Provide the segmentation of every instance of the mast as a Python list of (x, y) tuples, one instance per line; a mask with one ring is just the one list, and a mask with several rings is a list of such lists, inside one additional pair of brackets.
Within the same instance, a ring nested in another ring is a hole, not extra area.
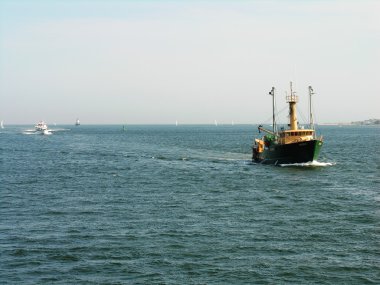
[(272, 97), (272, 103), (273, 111), (272, 109), (273, 115), (273, 120), (272, 124), (273, 128), (273, 133), (276, 133), (277, 131), (275, 116), (275, 87), (272, 87), (271, 91), (269, 92), (269, 95), (273, 96)]
[(290, 82), (290, 96), (286, 96), (287, 103), (289, 103), (289, 109), (290, 125), (290, 129), (293, 130), (297, 130), (298, 128), (298, 124), (296, 112), (296, 104), (298, 101), (298, 96), (295, 95), (295, 93), (292, 88), (292, 82)]
[(314, 122), (312, 110), (312, 95), (314, 95), (315, 94), (313, 90), (312, 86), (310, 86), (308, 87), (309, 91), (309, 120), (310, 128), (314, 130)]

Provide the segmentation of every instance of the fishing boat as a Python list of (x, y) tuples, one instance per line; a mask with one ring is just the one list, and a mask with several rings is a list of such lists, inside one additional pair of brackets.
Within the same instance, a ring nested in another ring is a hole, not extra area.
[(288, 125), (288, 129), (281, 128), (279, 132), (277, 128), (275, 112), (275, 90), (274, 86), (269, 93), (273, 98), (273, 117), (272, 130), (265, 129), (261, 124), (258, 128), (260, 134), (262, 132), (267, 133), (261, 138), (256, 138), (254, 141), (252, 159), (254, 162), (266, 164), (284, 164), (305, 163), (317, 160), (323, 143), (323, 137), (317, 137), (313, 121), (312, 106), (312, 96), (314, 93), (313, 88), (309, 85), (309, 125), (307, 129), (303, 128), (299, 128), (296, 111), (296, 105), (298, 101), (298, 97), (294, 91), (293, 92), (292, 82), (290, 82), (290, 95), (286, 95), (286, 100), (289, 105), (289, 115), (290, 121)]

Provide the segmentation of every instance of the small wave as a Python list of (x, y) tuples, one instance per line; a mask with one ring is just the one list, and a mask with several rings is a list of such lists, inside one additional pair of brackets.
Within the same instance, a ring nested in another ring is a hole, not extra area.
[(31, 131), (30, 131), (23, 131), (22, 134), (27, 135), (34, 135), (38, 133)]
[(313, 162), (299, 163), (283, 164), (279, 164), (279, 166), (284, 167), (323, 167), (332, 166), (336, 164), (334, 163), (329, 162), (325, 162), (311, 161)]
[(240, 161), (245, 160), (247, 159), (241, 158), (234, 158), (218, 157), (209, 157), (210, 160), (217, 161)]
[(61, 131), (71, 131), (71, 129), (59, 128), (56, 128), (48, 130), (51, 131), (58, 132)]

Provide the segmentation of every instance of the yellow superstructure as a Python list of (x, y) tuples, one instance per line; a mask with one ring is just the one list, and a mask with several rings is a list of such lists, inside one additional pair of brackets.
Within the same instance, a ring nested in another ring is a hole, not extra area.
[(290, 96), (286, 96), (287, 103), (289, 103), (289, 107), (290, 125), (290, 129), (293, 130), (297, 130), (298, 128), (298, 124), (296, 112), (296, 104), (298, 101), (298, 96), (296, 96), (292, 89), (292, 82), (290, 82)]
[(314, 139), (314, 130), (309, 129), (305, 129), (299, 130), (295, 129), (297, 130), (287, 130), (280, 132), (279, 133), (278, 142), (281, 144), (287, 144), (292, 143), (305, 141), (309, 141)]

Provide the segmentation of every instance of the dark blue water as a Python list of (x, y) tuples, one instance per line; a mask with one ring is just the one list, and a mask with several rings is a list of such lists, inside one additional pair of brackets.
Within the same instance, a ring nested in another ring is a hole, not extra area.
[(255, 126), (129, 126), (125, 133), (120, 126), (70, 126), (49, 136), (24, 134), (25, 127), (8, 127), (0, 132), (0, 284), (287, 284), (380, 284), (379, 212), (380, 192), (380, 127), (321, 127), (325, 142), (319, 161), (325, 163), (318, 167), (281, 167), (257, 165), (250, 162), (252, 138), (257, 134)]

